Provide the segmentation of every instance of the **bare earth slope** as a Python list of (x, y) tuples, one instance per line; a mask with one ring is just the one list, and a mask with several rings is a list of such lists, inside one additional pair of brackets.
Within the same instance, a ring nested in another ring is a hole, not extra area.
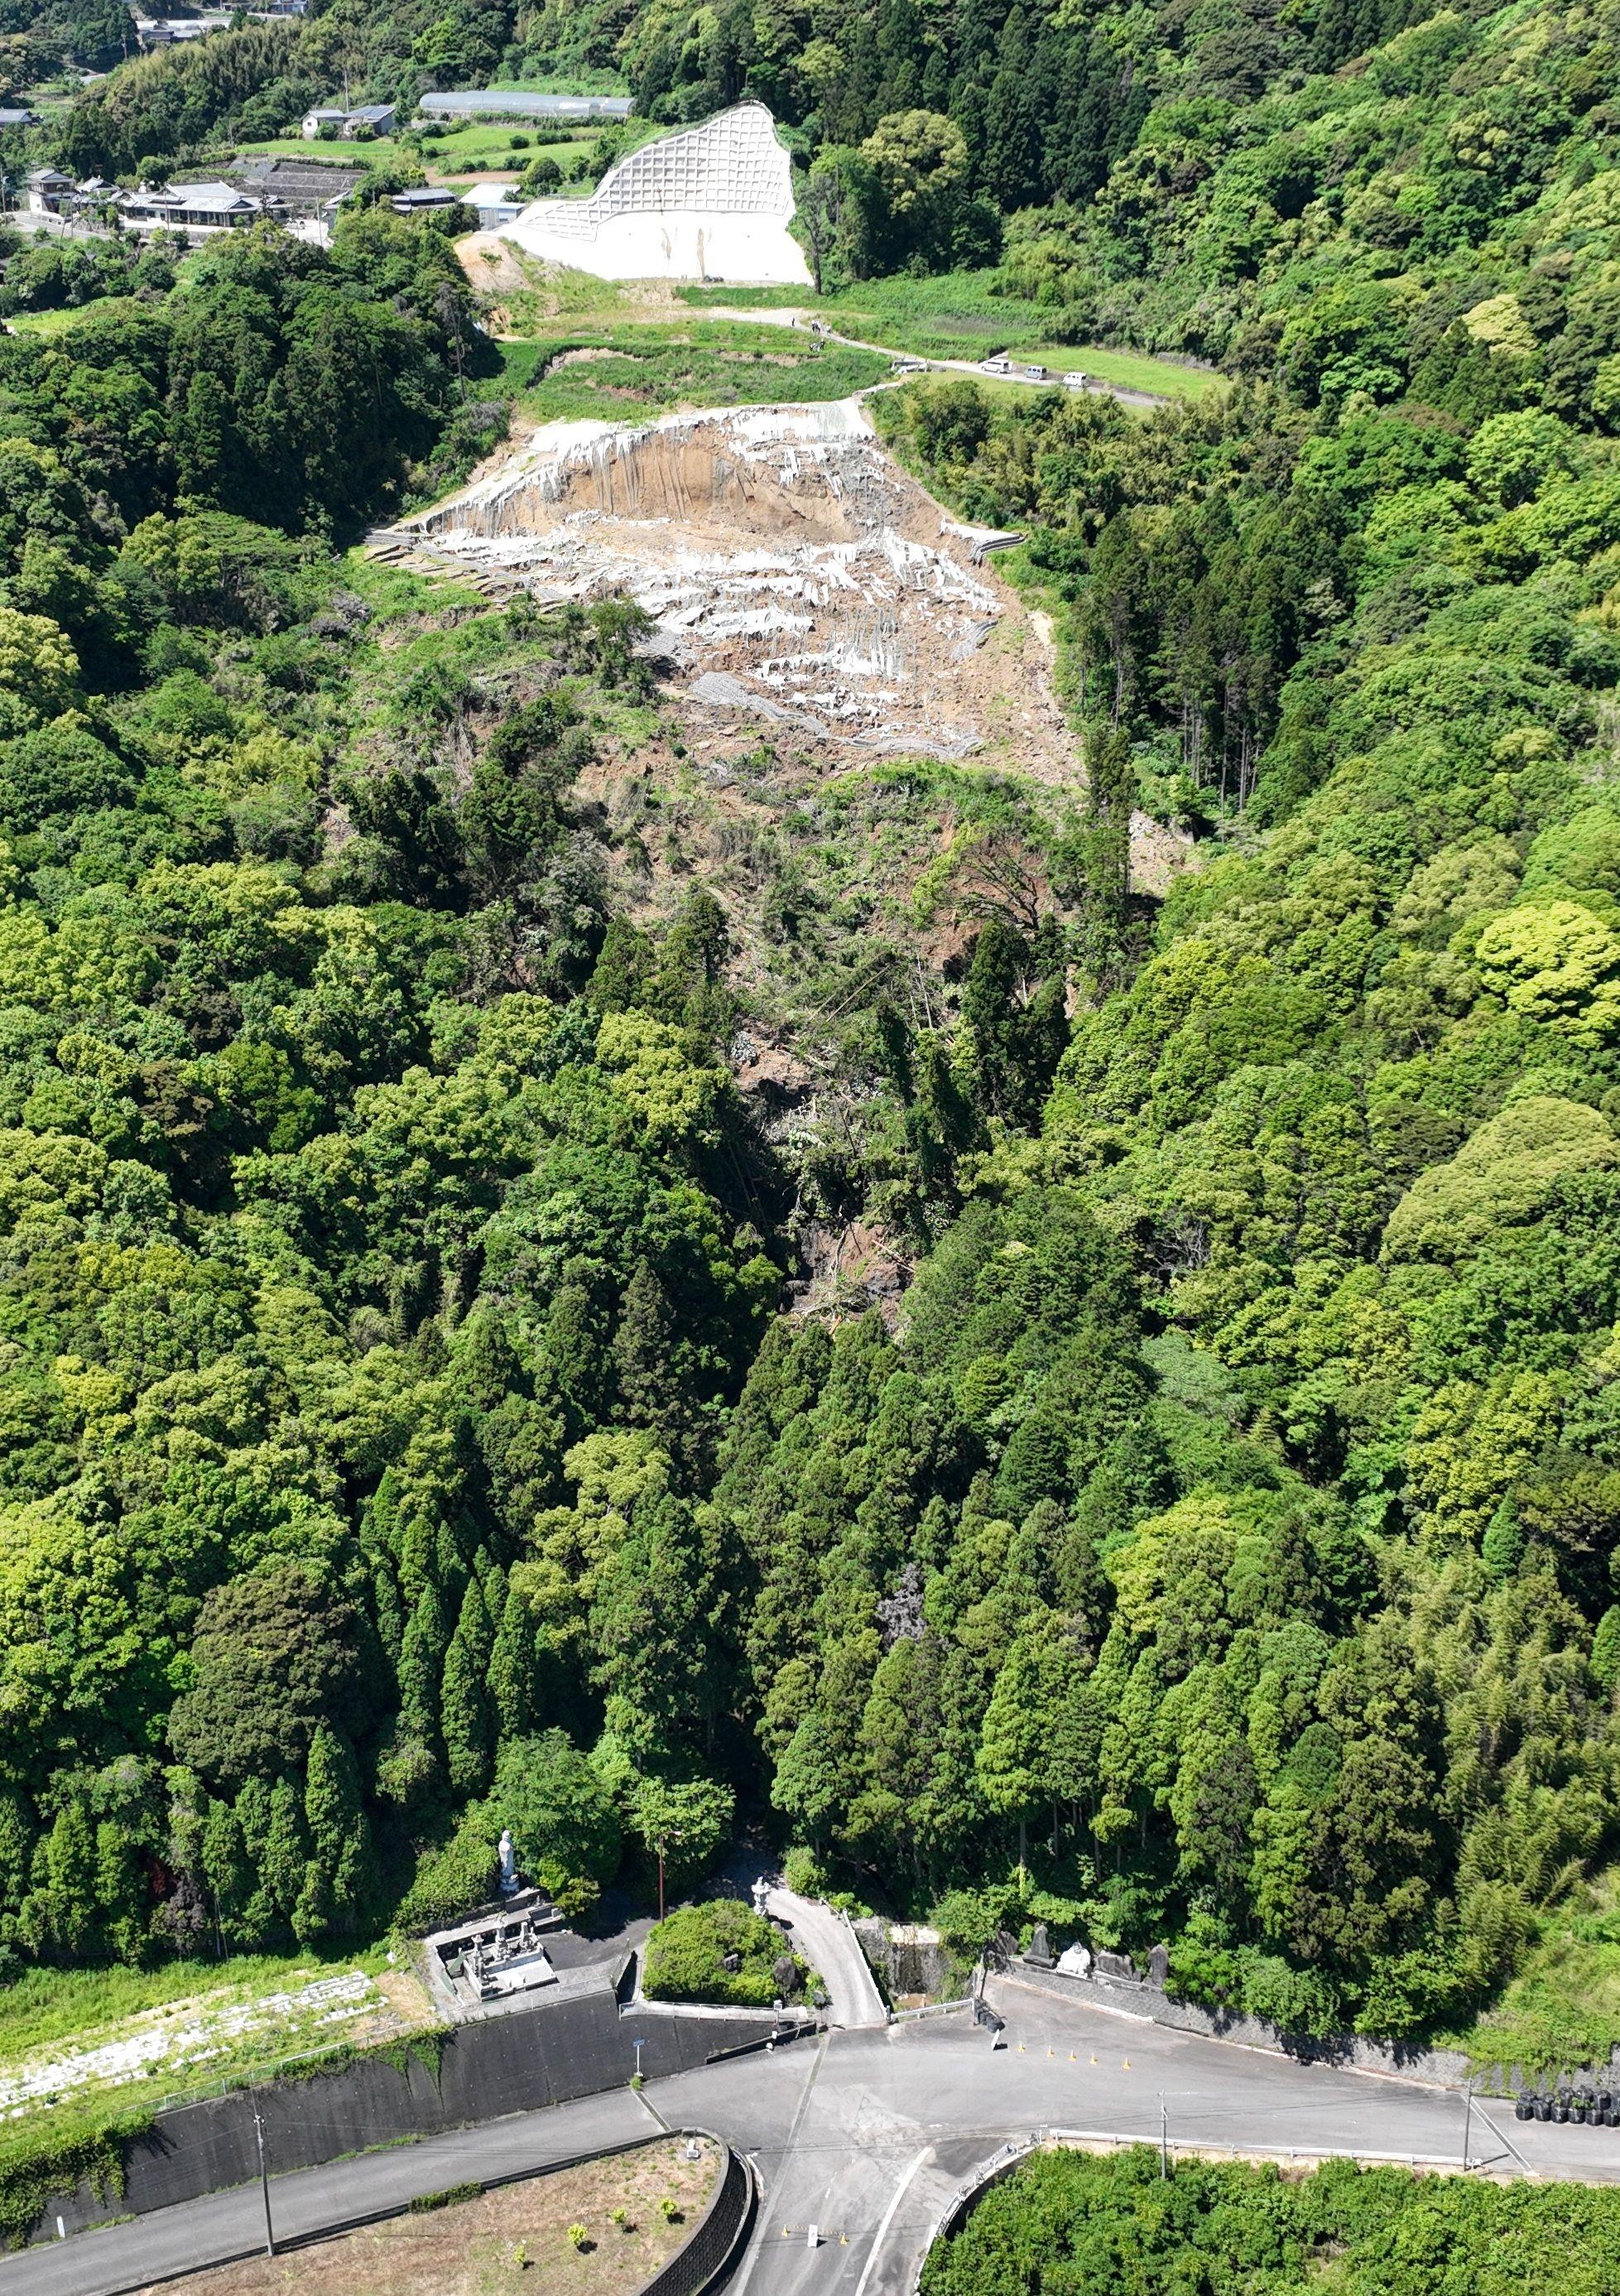
[(701, 411), (629, 426), (591, 422), (546, 424), (456, 495), (380, 538), (381, 545), (528, 589), (544, 602), (627, 592), (653, 617), (676, 690), (697, 717), (763, 719), (851, 764), (862, 755), (920, 754), (1010, 769), (1050, 784), (1078, 782), (1076, 750), (1051, 691), (1050, 634), (988, 563), (975, 562), (981, 533), (956, 523), (885, 453), (857, 398), (831, 404)]

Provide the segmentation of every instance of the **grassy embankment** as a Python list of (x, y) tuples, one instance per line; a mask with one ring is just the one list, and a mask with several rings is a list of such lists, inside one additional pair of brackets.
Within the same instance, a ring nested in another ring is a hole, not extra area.
[(1442, 2037), (1443, 2044), (1460, 2047), (1481, 2067), (1520, 2065), (1527, 2080), (1550, 2079), (1562, 2070), (1606, 2065), (1620, 2038), (1620, 1866), (1609, 1866), (1575, 1890), (1567, 1905), (1542, 1915), (1538, 1936), (1497, 2002), (1455, 2032)]
[(688, 407), (761, 405), (782, 400), (835, 400), (880, 379), (886, 371), (882, 359), (870, 353), (836, 349), (817, 353), (806, 340), (796, 345), (775, 329), (696, 321), (685, 324), (582, 325), (503, 344), (503, 383), (516, 391), (520, 412), (541, 421), (596, 416), (615, 422)]
[[(800, 308), (813, 310), (840, 332), (917, 356), (976, 361), (994, 348), (1060, 370), (1079, 368), (1121, 387), (1195, 400), (1224, 387), (1221, 375), (1137, 352), (1093, 346), (1054, 345), (1043, 334), (1051, 313), (1027, 299), (993, 294), (991, 272), (957, 272), (924, 279), (895, 278), (860, 283), (818, 299), (806, 292)], [(790, 290), (691, 287), (678, 291), (684, 300), (749, 309), (779, 308), (794, 302)]]

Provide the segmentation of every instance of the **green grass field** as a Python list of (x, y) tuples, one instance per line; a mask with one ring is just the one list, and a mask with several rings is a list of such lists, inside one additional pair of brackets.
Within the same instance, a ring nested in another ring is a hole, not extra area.
[(543, 123), (477, 121), (454, 129), (447, 135), (423, 140), (381, 137), (363, 141), (306, 140), (295, 133), (238, 146), (241, 156), (263, 156), (377, 166), (399, 156), (418, 159), (430, 176), (439, 177), (510, 168), (517, 171), (541, 156), (549, 156), (563, 167), (593, 144), (601, 130), (592, 126), (571, 130)]
[[(79, 1970), (32, 1968), (6, 1989), (0, 2027), (0, 2066), (58, 2041), (77, 2048), (92, 2048), (112, 2037), (129, 2020), (182, 2000), (193, 2001), (213, 1995), (253, 1996), (277, 1991), (292, 1982), (306, 1983), (323, 1973), (322, 1956), (303, 1952), (286, 1956), (238, 1956), (214, 1963), (172, 1962), (147, 1971), (125, 1967)], [(386, 1949), (374, 1947), (335, 1956), (328, 1965), (334, 1970), (359, 1969), (374, 1975), (388, 1966)]]
[(803, 338), (796, 341), (778, 329), (695, 320), (690, 324), (583, 325), (502, 344), (504, 381), (518, 391), (520, 411), (539, 420), (583, 419), (624, 420), (688, 406), (757, 405), (786, 400), (838, 399), (881, 378), (887, 364), (873, 354), (837, 349), (816, 353)]
[[(1140, 353), (1091, 346), (1051, 345), (1043, 335), (1051, 314), (1027, 299), (992, 293), (993, 272), (960, 272), (923, 279), (896, 278), (861, 283), (818, 299), (806, 292), (799, 308), (812, 308), (838, 331), (917, 356), (976, 361), (999, 348), (1060, 371), (1079, 368), (1121, 387), (1194, 400), (1225, 386), (1222, 376)], [(697, 307), (721, 303), (744, 310), (784, 307), (794, 299), (781, 290), (690, 287), (677, 291)]]

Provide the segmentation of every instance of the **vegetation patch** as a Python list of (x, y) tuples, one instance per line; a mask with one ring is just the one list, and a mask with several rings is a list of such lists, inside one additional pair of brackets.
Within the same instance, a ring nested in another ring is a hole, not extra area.
[(767, 2007), (777, 1999), (788, 2000), (806, 1988), (812, 1974), (773, 1925), (738, 1900), (725, 1898), (676, 1908), (652, 1930), (643, 1950), (642, 1987), (648, 1998)]
[(933, 2248), (922, 2270), (922, 2296), (1113, 2296), (1124, 2285), (1153, 2296), (1231, 2286), (1267, 2292), (1320, 2286), (1353, 2296), (1444, 2296), (1462, 2286), (1479, 2296), (1555, 2285), (1595, 2293), (1609, 2284), (1620, 2260), (1620, 2194), (1611, 2189), (1492, 2183), (1330, 2161), (1310, 2174), (1178, 2159), (1166, 2183), (1155, 2150), (1140, 2147), (1108, 2157), (1058, 2151), (1032, 2158), (978, 2200), (959, 2232)]

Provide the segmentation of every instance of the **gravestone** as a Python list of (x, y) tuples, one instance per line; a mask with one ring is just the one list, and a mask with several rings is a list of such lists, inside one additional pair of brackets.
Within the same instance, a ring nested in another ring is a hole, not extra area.
[(1030, 1964), (1043, 1968), (1052, 1968), (1055, 1964), (1055, 1957), (1051, 1951), (1048, 1931), (1045, 1923), (1036, 1922), (1033, 1927), (1030, 1943), (1024, 1957)]
[(1096, 1956), (1096, 1965), (1099, 1974), (1122, 1982), (1141, 1983), (1141, 1976), (1129, 1955), (1100, 1950)]
[(1167, 1948), (1160, 1942), (1152, 1948), (1148, 1959), (1147, 1976), (1150, 1983), (1162, 1989), (1168, 1978), (1170, 1963)]

